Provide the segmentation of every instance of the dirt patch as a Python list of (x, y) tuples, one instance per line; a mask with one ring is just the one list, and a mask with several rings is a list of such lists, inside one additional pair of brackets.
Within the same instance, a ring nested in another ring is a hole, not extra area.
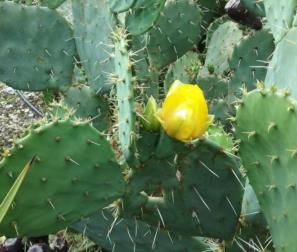
[[(12, 145), (14, 140), (18, 138), (23, 131), (27, 128), (35, 121), (40, 118), (40, 117), (29, 108), (20, 97), (15, 90), (1, 83), (0, 84), (0, 161), (6, 148), (10, 148)], [(43, 99), (43, 92), (22, 92), (25, 98), (33, 104), (36, 108), (42, 112), (44, 112), (46, 106)]]

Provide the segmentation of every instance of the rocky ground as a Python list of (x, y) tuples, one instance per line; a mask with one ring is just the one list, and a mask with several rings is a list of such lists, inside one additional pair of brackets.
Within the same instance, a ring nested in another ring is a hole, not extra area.
[[(2, 157), (4, 150), (12, 146), (13, 139), (15, 139), (29, 126), (36, 120), (40, 117), (29, 108), (20, 97), (15, 90), (5, 85), (0, 83), (0, 160)], [(40, 92), (21, 92), (26, 98), (29, 101), (39, 110), (43, 113), (45, 110), (45, 103), (43, 99), (43, 94)]]

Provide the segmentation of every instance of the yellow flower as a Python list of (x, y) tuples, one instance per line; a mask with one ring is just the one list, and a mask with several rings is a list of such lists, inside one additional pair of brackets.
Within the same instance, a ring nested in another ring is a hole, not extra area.
[(187, 142), (197, 138), (201, 137), (208, 127), (210, 119), (209, 118), (207, 104), (204, 95), (202, 91), (198, 86), (199, 85), (185, 84), (182, 83), (177, 79), (171, 86), (161, 109), (158, 114), (162, 126), (168, 135), (178, 140)]

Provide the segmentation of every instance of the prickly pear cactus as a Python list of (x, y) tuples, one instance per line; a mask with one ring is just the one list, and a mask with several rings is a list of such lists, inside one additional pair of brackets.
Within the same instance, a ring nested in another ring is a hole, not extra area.
[[(102, 0), (0, 1), (0, 81), (18, 90), (51, 92), (53, 101), (42, 120), (29, 128), (19, 140), (13, 139), (14, 147), (4, 152), (0, 167), (0, 203), (28, 160), (35, 156), (31, 169), (0, 227), (0, 234), (9, 237), (38, 236), (51, 234), (69, 227), (85, 235), (104, 251), (235, 251), (295, 252), (296, 240), (295, 160), (296, 148), (296, 86), (296, 1), (210, 0)], [(184, 83), (192, 90), (202, 90), (199, 97), (191, 93), (176, 93), (171, 90)], [(179, 139), (175, 133), (194, 132), (202, 128), (204, 132)], [(269, 90), (261, 88), (264, 80)], [(176, 99), (168, 103), (174, 92)], [(288, 89), (279, 92), (275, 87)], [(171, 113), (164, 112), (167, 105)]]

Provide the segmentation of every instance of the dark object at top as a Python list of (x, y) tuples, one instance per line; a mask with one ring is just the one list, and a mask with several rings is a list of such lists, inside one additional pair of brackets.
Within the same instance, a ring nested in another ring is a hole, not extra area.
[(225, 6), (225, 10), (229, 17), (236, 21), (240, 23), (248, 26), (254, 29), (258, 30), (262, 28), (262, 25), (261, 18), (253, 15), (241, 4), (240, 0), (230, 0)]

